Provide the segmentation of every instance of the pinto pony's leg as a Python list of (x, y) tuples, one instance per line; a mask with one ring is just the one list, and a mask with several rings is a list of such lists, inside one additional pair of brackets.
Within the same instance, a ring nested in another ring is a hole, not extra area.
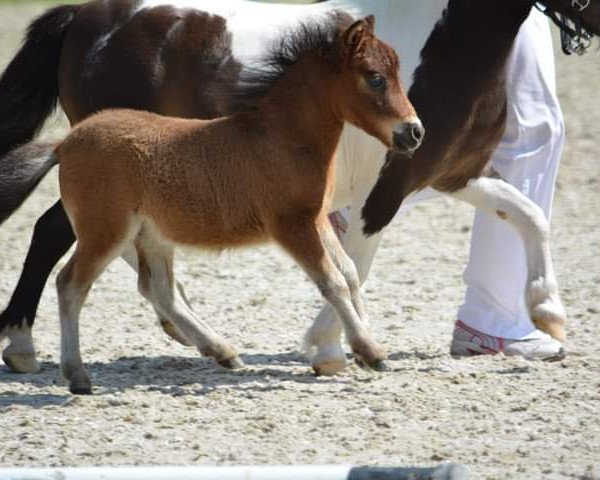
[[(172, 321), (165, 318), (157, 311), (155, 310), (160, 325), (164, 332), (180, 344), (186, 346), (194, 346), (194, 343), (187, 339), (175, 325)], [(129, 266), (138, 272), (138, 259), (136, 250), (132, 247), (127, 249), (121, 257), (129, 264)], [(185, 296), (183, 288), (181, 284), (177, 281), (177, 288), (175, 291), (175, 295), (180, 295), (183, 301), (191, 308), (191, 307)]]
[(35, 349), (31, 333), (41, 295), (47, 279), (56, 263), (67, 251), (74, 242), (75, 238), (71, 226), (60, 201), (48, 210), (36, 223), (31, 243), (19, 281), (7, 307), (0, 315), (0, 339), (7, 336), (11, 343), (3, 350), (3, 361), (14, 371), (20, 373), (30, 373), (39, 371), (40, 367), (35, 355)]
[(565, 312), (559, 296), (550, 250), (548, 223), (541, 208), (514, 187), (501, 179), (481, 177), (469, 181), (466, 187), (449, 195), (466, 202), (512, 225), (518, 232), (523, 240), (527, 259), (528, 273), (525, 294), (525, 300), (534, 326), (560, 340), (564, 340), (565, 336), (564, 327), (566, 320)]
[[(387, 358), (387, 353), (373, 339), (367, 327), (362, 321), (353, 302), (351, 290), (358, 291), (356, 277), (351, 281), (355, 284), (350, 288), (346, 277), (353, 275), (346, 272), (346, 276), (338, 269), (325, 244), (324, 239), (329, 242), (336, 241), (335, 234), (326, 218), (319, 218), (316, 224), (311, 218), (291, 218), (278, 221), (271, 231), (276, 241), (297, 260), (339, 316), (343, 325), (348, 341), (354, 353), (369, 366), (377, 369)], [(334, 374), (346, 364), (342, 350), (334, 345), (330, 350), (331, 356), (327, 357), (326, 352), (312, 360), (312, 364), (317, 374)], [(340, 256), (335, 257), (340, 264), (347, 265), (347, 261)]]
[(203, 355), (213, 357), (223, 367), (232, 369), (242, 367), (243, 363), (234, 348), (195, 315), (179, 292), (175, 285), (173, 269), (173, 248), (152, 239), (151, 234), (143, 233), (136, 241), (136, 246), (138, 261), (138, 288), (141, 294), (150, 301), (159, 315), (172, 321), (179, 332), (187, 339), (195, 344)]

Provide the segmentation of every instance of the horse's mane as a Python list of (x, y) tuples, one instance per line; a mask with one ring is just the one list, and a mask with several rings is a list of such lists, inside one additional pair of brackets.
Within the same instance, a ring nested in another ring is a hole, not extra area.
[(282, 75), (302, 57), (308, 53), (320, 50), (326, 53), (331, 51), (340, 32), (352, 23), (353, 19), (349, 14), (336, 10), (317, 20), (304, 22), (292, 30), (284, 32), (281, 36), (270, 48), (266, 55), (250, 67), (244, 67), (236, 84), (232, 98), (234, 111), (246, 110), (255, 107)]

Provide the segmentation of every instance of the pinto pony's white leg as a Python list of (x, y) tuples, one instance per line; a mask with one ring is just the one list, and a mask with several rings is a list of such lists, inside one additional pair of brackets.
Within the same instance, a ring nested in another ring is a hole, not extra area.
[(141, 294), (150, 301), (159, 315), (172, 321), (177, 331), (194, 344), (203, 355), (213, 357), (221, 365), (227, 368), (238, 368), (244, 365), (234, 348), (195, 315), (176, 287), (173, 270), (173, 248), (158, 242), (151, 238), (150, 234), (144, 234), (136, 242), (136, 246), (139, 265), (138, 274), (138, 287)]
[(36, 358), (36, 352), (31, 332), (31, 328), (27, 323), (26, 319), (23, 319), (23, 324), (19, 326), (8, 327), (0, 336), (0, 341), (7, 336), (11, 343), (3, 350), (2, 355), (3, 360), (8, 367), (14, 372), (21, 373), (35, 373), (39, 372), (41, 368), (39, 363)]
[(470, 180), (466, 187), (449, 195), (466, 202), (506, 222), (514, 227), (522, 238), (526, 252), (528, 272), (525, 293), (525, 300), (533, 322), (536, 327), (561, 341), (565, 338), (564, 327), (566, 320), (564, 308), (560, 300), (550, 252), (549, 225), (541, 208), (514, 187), (501, 179), (484, 177)]

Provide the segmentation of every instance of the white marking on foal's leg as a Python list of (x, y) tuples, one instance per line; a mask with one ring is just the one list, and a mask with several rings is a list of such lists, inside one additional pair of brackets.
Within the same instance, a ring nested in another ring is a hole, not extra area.
[(9, 337), (10, 343), (3, 351), (2, 357), (5, 364), (13, 371), (17, 373), (38, 373), (41, 369), (40, 365), (36, 358), (36, 353), (31, 331), (31, 327), (27, 324), (26, 319), (23, 319), (22, 325), (10, 327), (4, 331), (0, 337), (0, 340), (5, 337)]
[(73, 272), (76, 267), (77, 255), (77, 250), (66, 265), (59, 273), (56, 280), (58, 298), (61, 333), (61, 372), (68, 381), (70, 391), (75, 394), (91, 394), (91, 381), (85, 369), (81, 358), (79, 336), (79, 314), (91, 285), (76, 285), (73, 278)]
[(559, 296), (550, 250), (549, 225), (541, 208), (514, 187), (501, 179), (484, 177), (470, 180), (465, 188), (452, 193), (451, 196), (464, 201), (512, 225), (520, 235), (524, 243), (528, 266), (528, 274), (525, 295), (526, 304), (530, 312), (531, 318), (536, 327), (560, 340), (565, 339), (564, 328), (566, 321), (565, 311)]
[[(155, 308), (155, 311), (159, 325), (167, 335), (182, 345), (187, 346), (194, 346), (194, 343), (184, 336), (182, 332), (178, 329), (172, 321), (160, 315), (160, 314)], [(138, 269), (138, 258), (134, 247), (132, 246), (123, 253), (122, 257), (137, 273)], [(182, 286), (178, 281), (177, 286), (176, 295), (180, 295), (187, 305), (191, 307), (186, 297)]]

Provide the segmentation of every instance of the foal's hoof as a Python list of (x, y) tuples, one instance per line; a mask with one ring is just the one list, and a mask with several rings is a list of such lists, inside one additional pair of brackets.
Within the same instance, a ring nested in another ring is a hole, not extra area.
[(90, 395), (92, 394), (92, 390), (91, 385), (78, 385), (70, 384), (69, 389), (72, 394), (77, 395)]
[(69, 391), (76, 395), (90, 395), (92, 392), (92, 386), (91, 381), (87, 373), (84, 369), (71, 370), (63, 366), (61, 369), (65, 378), (69, 379)]
[(392, 370), (390, 365), (387, 360), (379, 359), (375, 359), (369, 363), (365, 362), (363, 358), (357, 356), (355, 360), (356, 364), (360, 367), (364, 369), (370, 368), (371, 369), (378, 372), (387, 372)]
[(224, 359), (216, 359), (217, 363), (223, 367), (230, 370), (235, 370), (243, 368), (245, 365), (244, 363), (239, 356), (235, 356), (230, 358)]
[(86, 376), (76, 379), (72, 379), (69, 384), (69, 389), (72, 394), (79, 395), (92, 395), (92, 388), (91, 381)]
[(315, 376), (332, 376), (336, 374), (345, 368), (347, 363), (345, 356), (343, 357), (337, 357), (326, 359), (315, 359), (312, 363), (312, 367), (315, 372)]
[(4, 350), (2, 357), (5, 364), (15, 373), (37, 373), (42, 369), (36, 358), (34, 353), (10, 353), (10, 346)]

